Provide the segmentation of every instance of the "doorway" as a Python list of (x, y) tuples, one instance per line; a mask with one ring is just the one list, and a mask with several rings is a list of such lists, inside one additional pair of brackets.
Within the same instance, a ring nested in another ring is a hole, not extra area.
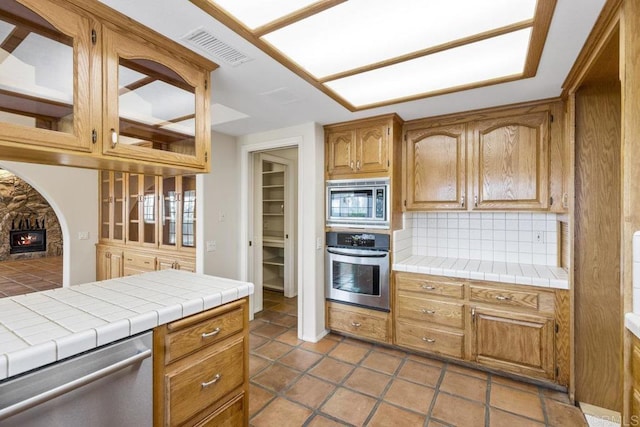
[(294, 300), (298, 293), (297, 266), (298, 251), (297, 236), (298, 199), (297, 194), (298, 147), (285, 147), (254, 152), (250, 154), (252, 167), (251, 182), (249, 233), (251, 244), (249, 248), (249, 280), (254, 283), (253, 312), (257, 313), (265, 308), (265, 295), (281, 294), (285, 300)]
[(621, 252), (620, 246), (622, 213), (621, 202), (621, 90), (618, 66), (618, 34), (616, 30), (575, 93), (575, 172), (574, 243), (575, 365), (575, 399), (579, 401), (618, 412), (622, 411), (622, 386), (620, 372), (620, 365), (622, 354), (622, 331)]
[(0, 298), (62, 287), (63, 253), (63, 241), (61, 225), (53, 208), (41, 193), (22, 178), (5, 169), (0, 169)]

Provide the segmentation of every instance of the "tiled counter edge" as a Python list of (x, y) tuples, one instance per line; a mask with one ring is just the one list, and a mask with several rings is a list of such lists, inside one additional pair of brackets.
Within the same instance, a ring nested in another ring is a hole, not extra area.
[(0, 299), (0, 381), (8, 378), (154, 328), (161, 325), (252, 295), (255, 289), (252, 283), (176, 270), (164, 270), (137, 275)]

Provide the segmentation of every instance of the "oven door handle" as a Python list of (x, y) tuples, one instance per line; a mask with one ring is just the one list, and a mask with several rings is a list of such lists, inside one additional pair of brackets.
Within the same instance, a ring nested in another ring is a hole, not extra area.
[(357, 258), (383, 258), (388, 256), (388, 252), (384, 252), (379, 254), (375, 254), (357, 253), (359, 254), (349, 253), (343, 252), (330, 249), (327, 249), (327, 252), (332, 254), (345, 256)]

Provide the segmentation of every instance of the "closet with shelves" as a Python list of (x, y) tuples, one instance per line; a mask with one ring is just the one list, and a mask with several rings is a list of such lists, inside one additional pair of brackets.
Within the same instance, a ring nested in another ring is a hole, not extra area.
[(286, 276), (285, 240), (288, 236), (285, 230), (285, 208), (285, 193), (286, 165), (263, 159), (262, 164), (262, 279), (264, 288), (280, 291), (284, 291)]

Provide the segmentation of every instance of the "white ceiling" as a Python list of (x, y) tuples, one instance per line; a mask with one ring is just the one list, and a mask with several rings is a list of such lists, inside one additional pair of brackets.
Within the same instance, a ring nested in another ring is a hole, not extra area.
[(208, 57), (221, 66), (212, 73), (212, 104), (221, 104), (212, 110), (222, 113), (235, 110), (225, 122), (220, 116), (212, 118), (213, 130), (230, 135), (237, 136), (312, 122), (327, 124), (394, 112), (405, 120), (420, 118), (487, 107), (555, 97), (561, 94), (561, 86), (585, 41), (606, 0), (558, 0), (536, 77), (367, 110), (352, 113), (273, 59), (186, 0), (99, 0), (107, 5), (178, 42), (186, 34), (199, 27), (203, 27), (218, 38), (253, 59), (236, 67), (225, 64), (213, 57)]

